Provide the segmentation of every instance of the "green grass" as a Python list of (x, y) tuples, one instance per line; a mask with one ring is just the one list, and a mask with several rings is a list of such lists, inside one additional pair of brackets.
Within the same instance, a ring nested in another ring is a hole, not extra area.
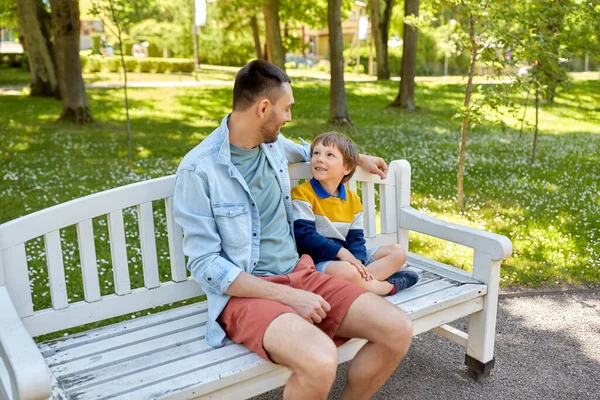
[[(519, 122), (509, 114), (501, 118), (506, 124), (489, 124), (470, 129), (465, 174), (466, 212), (456, 212), (456, 177), (460, 124), (453, 116), (464, 95), (464, 86), (456, 84), (420, 83), (416, 92), (417, 112), (410, 113), (387, 107), (397, 94), (397, 82), (347, 83), (349, 111), (355, 126), (344, 129), (359, 145), (362, 152), (381, 156), (388, 160), (407, 158), (412, 165), (412, 202), (414, 207), (435, 216), (508, 236), (514, 244), (515, 252), (502, 266), (502, 286), (540, 286), (598, 284), (600, 280), (600, 80), (574, 81), (568, 89), (559, 92), (554, 105), (543, 105), (540, 117), (540, 134), (537, 161), (529, 165), (532, 142), (531, 128), (527, 128), (523, 138), (519, 138)], [(96, 125), (80, 127), (54, 122), (62, 107), (57, 100), (16, 96), (0, 96), (0, 204), (0, 223), (69, 200), (117, 186), (174, 173), (182, 156), (210, 133), (228, 111), (231, 103), (231, 87), (210, 88), (130, 89), (134, 170), (128, 172), (122, 91), (114, 89), (88, 89), (88, 96)], [(329, 101), (327, 82), (296, 79), (293, 85), (296, 102), (292, 122), (282, 129), (288, 137), (311, 139), (318, 134), (333, 128), (327, 124)], [(411, 237), (411, 250), (469, 270), (472, 251), (413, 233)], [(29, 242), (27, 248), (36, 310), (50, 306), (43, 241), (39, 238)], [(83, 298), (75, 229), (62, 230), (69, 299), (77, 301)], [(97, 218), (94, 222), (103, 295), (113, 291), (106, 219)], [(133, 231), (127, 237), (133, 287), (143, 286), (135, 210), (125, 210), (126, 224)], [(168, 247), (165, 236), (157, 241), (161, 279), (169, 280)], [(164, 225), (164, 210), (157, 204), (155, 215), (157, 229)], [(526, 117), (531, 124), (534, 116), (531, 106)]]

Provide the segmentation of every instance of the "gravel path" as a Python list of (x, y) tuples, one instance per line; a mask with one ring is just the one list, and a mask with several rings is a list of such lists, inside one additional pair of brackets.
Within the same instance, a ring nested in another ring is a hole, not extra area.
[[(413, 399), (417, 400), (440, 399), (555, 399), (600, 400), (600, 292), (595, 293), (569, 294), (506, 298), (500, 300), (496, 341), (496, 365), (490, 377), (478, 383), (468, 378), (463, 364), (464, 350), (459, 346), (431, 333), (425, 333), (416, 337), (407, 357), (381, 390), (372, 399)], [(338, 398), (346, 379), (347, 365), (341, 365), (330, 398)], [(254, 400), (281, 399), (282, 388), (254, 398)], [(463, 319), (454, 324), (457, 328), (465, 329), (467, 320)]]

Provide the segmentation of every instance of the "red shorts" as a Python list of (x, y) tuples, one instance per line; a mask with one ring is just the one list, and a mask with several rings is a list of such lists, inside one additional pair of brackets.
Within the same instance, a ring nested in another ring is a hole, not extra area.
[[(320, 295), (331, 307), (324, 320), (315, 325), (331, 338), (338, 347), (349, 340), (334, 335), (350, 307), (357, 297), (366, 292), (366, 289), (339, 278), (316, 271), (312, 259), (307, 255), (302, 255), (293, 272), (285, 275), (277, 276), (259, 277), (268, 281), (301, 289)], [(257, 298), (248, 298), (232, 297), (217, 320), (231, 340), (244, 345), (265, 359), (270, 360), (263, 347), (263, 338), (266, 330), (273, 320), (283, 313), (298, 313), (292, 308), (276, 301)]]

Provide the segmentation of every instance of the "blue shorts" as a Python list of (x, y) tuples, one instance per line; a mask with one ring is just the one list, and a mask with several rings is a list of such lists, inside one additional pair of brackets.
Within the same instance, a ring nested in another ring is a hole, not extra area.
[[(367, 250), (367, 258), (365, 266), (366, 266), (375, 261), (375, 260), (374, 256), (379, 249), (379, 247), (377, 247)], [(324, 261), (319, 263), (315, 265), (315, 269), (320, 272), (325, 273), (326, 273), (326, 269), (328, 264), (334, 261), (340, 261), (338, 260), (332, 260), (330, 261)]]

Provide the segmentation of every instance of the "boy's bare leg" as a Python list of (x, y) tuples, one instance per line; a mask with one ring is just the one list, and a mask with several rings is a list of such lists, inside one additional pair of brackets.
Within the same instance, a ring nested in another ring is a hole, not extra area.
[(358, 285), (373, 293), (380, 295), (388, 295), (395, 286), (389, 282), (375, 279), (367, 281), (362, 277), (356, 267), (345, 261), (334, 261), (327, 264), (326, 273), (330, 275), (336, 276)]
[(371, 293), (365, 293), (357, 298), (350, 308), (337, 331), (336, 336), (351, 338), (355, 337), (364, 338), (369, 341), (357, 354), (349, 366), (347, 383), (340, 399), (344, 400), (355, 399), (368, 399), (384, 384), (406, 354), (411, 344), (413, 331), (412, 322), (404, 312), (392, 304)]
[(265, 333), (263, 340), (263, 346), (270, 358), (278, 364), (291, 368), (293, 372), (284, 389), (284, 399), (326, 399), (335, 378), (338, 364), (337, 349), (332, 340), (319, 329), (296, 314), (292, 313), (287, 313), (281, 315), (271, 322)]
[(387, 245), (379, 248), (375, 255), (374, 254), (375, 261), (371, 263), (367, 266), (367, 269), (375, 279), (382, 281), (386, 279), (391, 275), (399, 270), (406, 262), (406, 254), (403, 248), (399, 245)]

